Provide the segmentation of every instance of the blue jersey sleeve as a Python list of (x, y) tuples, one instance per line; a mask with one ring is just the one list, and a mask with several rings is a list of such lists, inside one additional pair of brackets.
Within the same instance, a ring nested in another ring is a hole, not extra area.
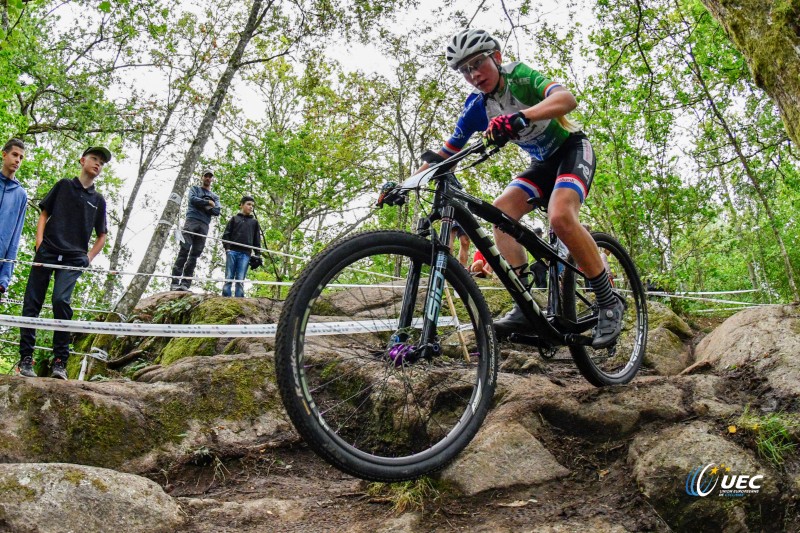
[(479, 93), (471, 93), (464, 104), (464, 108), (457, 121), (455, 129), (452, 135), (442, 148), (445, 153), (452, 155), (460, 151), (467, 142), (473, 133), (485, 131), (488, 126), (488, 119), (483, 95)]

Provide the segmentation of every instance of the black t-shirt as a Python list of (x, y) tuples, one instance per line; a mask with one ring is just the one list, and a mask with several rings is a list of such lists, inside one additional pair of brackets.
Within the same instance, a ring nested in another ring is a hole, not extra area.
[(106, 202), (102, 195), (96, 191), (94, 185), (85, 189), (78, 178), (59, 180), (39, 204), (40, 208), (47, 213), (48, 219), (45, 226), (42, 244), (48, 249), (66, 255), (86, 255), (93, 228), (97, 236), (107, 233), (106, 218)]

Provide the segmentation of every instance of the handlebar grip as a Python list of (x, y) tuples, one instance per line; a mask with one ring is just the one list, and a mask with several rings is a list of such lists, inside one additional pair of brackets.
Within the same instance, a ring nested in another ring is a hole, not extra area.
[(529, 125), (529, 121), (525, 117), (522, 112), (518, 112), (511, 121), (511, 127), (514, 134), (518, 133), (522, 130)]

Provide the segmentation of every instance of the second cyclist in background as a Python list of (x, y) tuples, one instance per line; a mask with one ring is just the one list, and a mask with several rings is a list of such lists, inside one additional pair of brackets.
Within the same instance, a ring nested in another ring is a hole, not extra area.
[[(520, 61), (503, 64), (499, 42), (486, 31), (479, 29), (466, 29), (457, 33), (447, 42), (446, 55), (448, 66), (459, 72), (476, 89), (467, 98), (452, 135), (438, 153), (444, 157), (449, 157), (463, 148), (473, 133), (482, 132), (488, 142), (501, 145), (511, 140), (531, 156), (531, 165), (510, 182), (493, 204), (517, 221), (537, 205), (546, 206), (550, 224), (588, 278), (599, 306), (598, 323), (593, 334), (593, 347), (600, 348), (612, 346), (620, 332), (624, 305), (613, 293), (593, 239), (579, 221), (579, 211), (590, 189), (595, 169), (594, 151), (586, 135), (565, 117), (577, 107), (576, 98), (565, 88)], [(509, 235), (494, 229), (497, 247), (527, 287), (534, 283), (525, 249)], [(495, 330), (503, 337), (515, 332), (529, 331), (530, 325), (517, 305), (507, 315), (495, 322)]]

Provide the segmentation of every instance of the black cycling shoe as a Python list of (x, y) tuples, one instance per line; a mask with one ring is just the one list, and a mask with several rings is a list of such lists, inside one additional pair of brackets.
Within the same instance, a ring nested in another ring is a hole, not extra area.
[(494, 321), (495, 330), (499, 338), (506, 338), (513, 333), (525, 333), (530, 334), (532, 326), (516, 303), (513, 308), (502, 318)]
[(601, 349), (610, 347), (614, 345), (622, 329), (623, 315), (627, 305), (617, 296), (616, 305), (611, 308), (603, 308), (599, 310), (598, 317), (598, 322), (593, 331), (593, 336), (592, 347), (596, 349)]

